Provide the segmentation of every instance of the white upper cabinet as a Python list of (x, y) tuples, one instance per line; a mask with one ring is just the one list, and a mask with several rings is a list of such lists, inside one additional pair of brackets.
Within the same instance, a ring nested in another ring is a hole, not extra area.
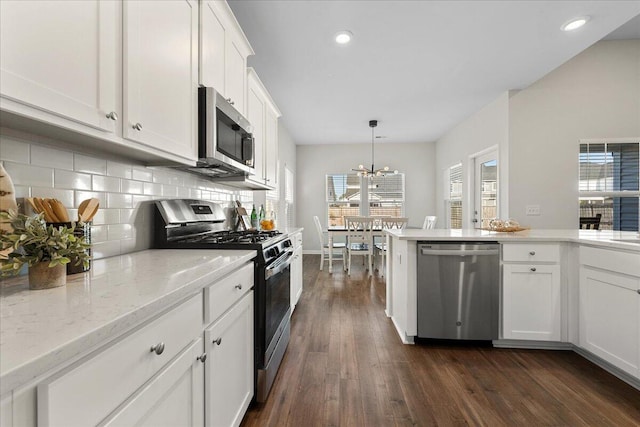
[(145, 2), (124, 2), (124, 92), (123, 137), (138, 142), (193, 160), (197, 158), (197, 80), (198, 64), (197, 46), (198, 6), (196, 0)]
[(233, 14), (225, 1), (202, 1), (201, 7), (200, 30), (200, 84), (212, 87), (220, 93), (241, 113), (246, 116), (247, 83), (246, 74), (247, 57), (254, 54), (252, 49)]
[(120, 6), (118, 2), (88, 0), (84, 1), (0, 1), (0, 92), (3, 98), (107, 132), (115, 132), (118, 117), (121, 113), (117, 104), (117, 77), (120, 51), (119, 44)]
[(255, 179), (269, 186), (274, 186), (277, 184), (278, 162), (278, 120), (281, 114), (265, 87), (260, 80), (254, 69), (250, 67), (248, 71), (248, 106), (247, 117), (253, 128), (253, 134), (255, 141)]

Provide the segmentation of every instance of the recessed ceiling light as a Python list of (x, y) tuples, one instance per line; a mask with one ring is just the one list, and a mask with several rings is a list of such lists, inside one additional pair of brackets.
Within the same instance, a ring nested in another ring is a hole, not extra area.
[(591, 17), (587, 16), (572, 19), (564, 24), (561, 28), (564, 31), (572, 31), (577, 29), (581, 27), (587, 23)]
[(353, 36), (353, 34), (349, 31), (346, 30), (336, 33), (335, 38), (336, 43), (341, 44), (346, 44), (350, 42)]

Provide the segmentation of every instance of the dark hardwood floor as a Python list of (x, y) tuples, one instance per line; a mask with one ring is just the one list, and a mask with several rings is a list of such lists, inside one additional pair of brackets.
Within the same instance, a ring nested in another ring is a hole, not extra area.
[(318, 270), (319, 256), (304, 255), (304, 291), (292, 318), (291, 341), (266, 404), (253, 404), (245, 417), (242, 426), (425, 426), (440, 425), (595, 426), (640, 426), (640, 392), (575, 353), (568, 351), (519, 350), (479, 347), (432, 345), (403, 345), (385, 311), (385, 284), (377, 274), (370, 280), (359, 262), (351, 278), (343, 274), (340, 263), (333, 275)]

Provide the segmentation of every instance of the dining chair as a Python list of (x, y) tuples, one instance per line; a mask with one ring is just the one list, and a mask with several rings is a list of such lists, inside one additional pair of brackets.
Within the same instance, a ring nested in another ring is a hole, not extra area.
[(601, 221), (602, 215), (603, 214), (599, 213), (592, 217), (580, 217), (579, 220), (579, 228), (582, 229), (588, 229), (599, 230), (600, 223)]
[(333, 261), (342, 259), (344, 262), (344, 253), (345, 243), (333, 243), (332, 248), (329, 248), (328, 243), (325, 243), (324, 235), (320, 221), (318, 216), (314, 216), (314, 222), (317, 230), (318, 236), (320, 242), (321, 250), (320, 270), (322, 271), (325, 260), (325, 254), (327, 262), (330, 249), (331, 250), (335, 251), (338, 250), (342, 258), (337, 258), (333, 255)]
[(372, 239), (373, 217), (352, 216), (344, 218), (347, 231), (346, 238), (347, 237), (343, 265), (344, 270), (351, 274), (351, 266), (352, 256), (359, 255), (367, 258), (367, 263), (369, 275), (372, 275), (373, 255), (373, 243)]
[[(408, 218), (404, 217), (392, 217), (383, 219), (382, 224), (382, 229), (402, 229), (406, 228), (408, 222)], [(377, 252), (381, 255), (381, 271), (384, 271), (386, 265), (385, 260), (387, 249), (386, 236), (384, 242), (375, 244), (375, 248)], [(383, 272), (380, 276), (384, 276)]]
[(437, 216), (431, 216), (427, 215), (425, 218), (422, 228), (423, 229), (434, 229), (437, 221)]

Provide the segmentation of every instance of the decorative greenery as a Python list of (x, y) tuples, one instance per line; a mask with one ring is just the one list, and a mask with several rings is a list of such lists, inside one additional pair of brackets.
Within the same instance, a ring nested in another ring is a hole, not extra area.
[(0, 276), (17, 275), (24, 265), (32, 266), (40, 262), (49, 261), (49, 267), (68, 264), (72, 259), (77, 260), (77, 266), (81, 263), (88, 268), (90, 258), (87, 250), (90, 246), (83, 237), (74, 235), (75, 227), (58, 226), (47, 225), (43, 218), (43, 214), (32, 217), (10, 211), (8, 212), (0, 212), (0, 218), (9, 220), (13, 228), (13, 232), (0, 233), (0, 241), (3, 249), (12, 248), (13, 252), (4, 257), (0, 258)]

